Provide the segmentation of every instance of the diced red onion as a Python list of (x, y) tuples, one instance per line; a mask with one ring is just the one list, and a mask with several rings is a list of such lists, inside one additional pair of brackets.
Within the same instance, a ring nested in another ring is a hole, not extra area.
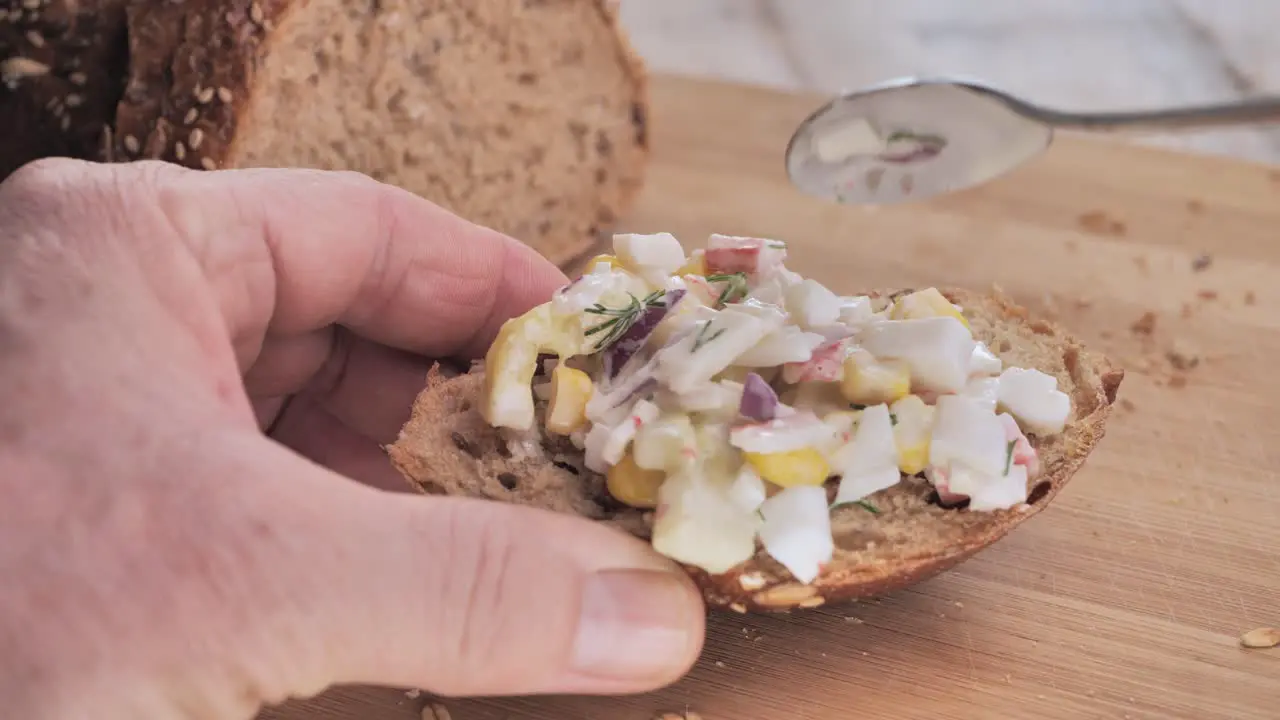
[(676, 289), (665, 292), (661, 300), (646, 307), (642, 312), (638, 320), (615, 342), (605, 349), (603, 357), (603, 366), (606, 378), (614, 378), (630, 358), (639, 350), (658, 325), (686, 294), (685, 289)]
[(744, 381), (743, 393), (738, 412), (743, 416), (755, 421), (763, 422), (773, 419), (776, 414), (779, 400), (773, 389), (762, 377), (755, 373), (748, 373)]

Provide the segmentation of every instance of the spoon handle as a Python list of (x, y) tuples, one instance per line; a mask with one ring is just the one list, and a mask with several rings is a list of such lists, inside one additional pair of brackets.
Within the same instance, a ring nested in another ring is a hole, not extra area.
[(1163, 131), (1188, 130), (1262, 123), (1280, 122), (1280, 96), (1264, 96), (1226, 103), (1147, 111), (1084, 113), (1059, 111), (1020, 103), (1016, 110), (1059, 128), (1107, 132), (1130, 131)]

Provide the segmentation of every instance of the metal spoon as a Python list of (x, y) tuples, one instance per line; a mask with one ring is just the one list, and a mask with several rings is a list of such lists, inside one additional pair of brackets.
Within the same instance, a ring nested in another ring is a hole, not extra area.
[(926, 198), (979, 185), (1004, 174), (1036, 157), (1050, 145), (1056, 128), (1095, 131), (1172, 131), (1280, 121), (1280, 97), (1262, 97), (1227, 103), (1148, 111), (1076, 113), (1045, 108), (970, 80), (904, 78), (841, 95), (818, 109), (799, 125), (786, 149), (786, 168), (792, 184), (805, 193), (850, 204), (886, 204)]

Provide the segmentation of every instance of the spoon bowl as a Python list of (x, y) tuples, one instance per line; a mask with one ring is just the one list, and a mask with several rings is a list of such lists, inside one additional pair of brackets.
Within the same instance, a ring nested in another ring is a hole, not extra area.
[(849, 204), (891, 204), (951, 192), (987, 182), (1042, 153), (1053, 140), (1053, 127), (1016, 112), (1000, 93), (973, 81), (905, 79), (885, 83), (835, 98), (804, 119), (790, 140), (786, 152), (786, 169), (791, 182), (803, 192)]
[(825, 104), (801, 123), (790, 140), (785, 155), (787, 173), (792, 183), (802, 192), (848, 204), (886, 204), (922, 199), (983, 184), (1033, 159), (1051, 145), (1056, 127), (1098, 132), (1126, 130), (1169, 131), (1280, 121), (1280, 96), (1263, 96), (1225, 103), (1165, 109), (1093, 113), (1068, 112), (1038, 106), (974, 80), (948, 78), (932, 79), (904, 78), (845, 94)]

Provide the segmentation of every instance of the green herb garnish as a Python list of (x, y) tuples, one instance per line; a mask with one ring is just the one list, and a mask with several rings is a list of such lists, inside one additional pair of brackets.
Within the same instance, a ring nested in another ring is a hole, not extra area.
[(877, 516), (881, 512), (873, 505), (869, 501), (862, 499), (843, 503), (839, 503), (831, 506), (831, 510), (837, 509), (851, 505), (856, 505)]
[(708, 343), (713, 341), (725, 332), (726, 328), (722, 328), (712, 333), (709, 332), (711, 324), (710, 320), (702, 322), (698, 331), (694, 338), (691, 352), (696, 352), (702, 347)]
[(898, 424), (898, 419), (895, 413), (890, 413), (891, 424), (895, 426)]
[(745, 298), (749, 291), (747, 274), (742, 272), (735, 273), (710, 275), (705, 278), (708, 283), (726, 283), (716, 302), (717, 307)]
[(850, 403), (850, 408), (857, 411), (861, 411), (866, 409), (867, 405), (863, 404), (854, 403)]
[(586, 309), (584, 313), (603, 316), (609, 319), (594, 326), (585, 332), (585, 336), (589, 337), (603, 333), (594, 346), (594, 351), (600, 351), (617, 341), (639, 320), (646, 310), (656, 307), (665, 307), (664, 291), (653, 292), (641, 299), (628, 292), (630, 302), (622, 308), (610, 308), (598, 303)]
[(1003, 475), (1008, 475), (1011, 469), (1014, 450), (1016, 443), (1016, 439), (1008, 442), (1007, 449), (1006, 467)]

